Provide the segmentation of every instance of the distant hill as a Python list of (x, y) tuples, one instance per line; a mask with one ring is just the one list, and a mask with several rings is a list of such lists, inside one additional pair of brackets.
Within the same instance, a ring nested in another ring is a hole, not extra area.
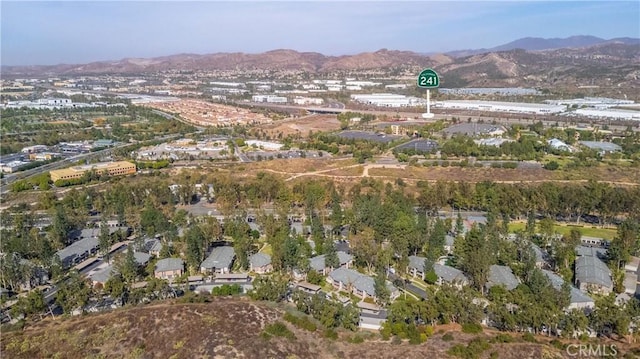
[(449, 52), (446, 54), (455, 57), (469, 56), (475, 54), (502, 51), (508, 51), (516, 49), (521, 49), (530, 51), (548, 50), (566, 48), (580, 48), (589, 47), (595, 45), (610, 43), (620, 43), (630, 45), (635, 45), (640, 44), (640, 38), (616, 38), (608, 40), (593, 36), (581, 35), (564, 38), (550, 38), (526, 37), (501, 45), (492, 48), (484, 49), (478, 49), (460, 50)]
[[(14, 66), (1, 68), (4, 78), (114, 74), (127, 75), (137, 75), (162, 71), (240, 71), (248, 74), (268, 72), (327, 74), (378, 73), (382, 71), (399, 74), (418, 73), (422, 68), (432, 67), (440, 74), (442, 87), (506, 87), (565, 88), (579, 94), (581, 88), (601, 88), (604, 93), (614, 91), (608, 95), (630, 96), (638, 100), (637, 88), (640, 88), (640, 39), (626, 39), (601, 40), (594, 37), (574, 37), (569, 39), (524, 39), (500, 46), (499, 50), (483, 51), (463, 56), (448, 54), (425, 55), (409, 51), (381, 50), (345, 56), (328, 56), (318, 53), (280, 49), (257, 54), (236, 53), (192, 54), (182, 54), (153, 58), (130, 58), (114, 61), (105, 61), (74, 65), (34, 66)], [(546, 50), (541, 47), (567, 45), (562, 48)], [(521, 49), (524, 45), (536, 50)], [(590, 90), (591, 96), (599, 92)]]

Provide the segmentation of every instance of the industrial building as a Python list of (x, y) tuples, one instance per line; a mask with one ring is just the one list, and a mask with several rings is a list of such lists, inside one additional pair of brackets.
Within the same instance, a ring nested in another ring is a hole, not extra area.
[(587, 107), (599, 109), (604, 109), (617, 106), (624, 105), (629, 105), (634, 104), (634, 101), (630, 100), (614, 99), (610, 98), (596, 97), (586, 97), (579, 99), (555, 100), (545, 100), (546, 103), (556, 105), (563, 105), (568, 107), (572, 106), (579, 107)]
[(255, 95), (253, 96), (252, 97), (252, 101), (255, 102), (278, 103), (287, 103), (287, 98), (285, 97), (270, 95)]
[(640, 121), (640, 111), (627, 110), (611, 109), (588, 109), (578, 109), (570, 114), (573, 114), (595, 118), (613, 119), (624, 120), (631, 120)]
[(355, 94), (350, 96), (352, 100), (360, 103), (382, 107), (409, 107), (426, 105), (426, 100), (419, 98), (387, 93), (375, 93), (373, 94)]
[(98, 163), (80, 166), (76, 166), (64, 169), (50, 171), (51, 179), (52, 181), (76, 179), (82, 178), (84, 174), (94, 169), (99, 174), (107, 173), (108, 175), (113, 176), (132, 174), (136, 172), (136, 168), (135, 164), (125, 161), (119, 161), (117, 162), (110, 162)]
[(28, 162), (27, 162), (16, 160), (17, 161), (12, 161), (2, 164), (1, 164), (0, 168), (1, 172), (6, 173), (11, 173), (19, 171), (20, 169), (28, 164)]
[(293, 99), (294, 104), (301, 105), (322, 105), (325, 101), (321, 98), (317, 98), (301, 97), (298, 96)]
[(622, 147), (614, 143), (609, 142), (591, 141), (579, 141), (580, 144), (591, 149), (596, 150), (602, 153), (609, 153), (622, 151)]
[(442, 88), (438, 90), (441, 94), (458, 95), (492, 95), (511, 96), (534, 95), (539, 95), (540, 93), (538, 90), (529, 88)]
[(464, 100), (451, 100), (447, 101), (438, 101), (434, 103), (433, 108), (465, 110), (493, 112), (526, 113), (527, 114), (547, 114), (560, 113), (566, 111), (566, 106), (562, 105), (539, 104), (533, 103), (499, 102), (494, 101)]

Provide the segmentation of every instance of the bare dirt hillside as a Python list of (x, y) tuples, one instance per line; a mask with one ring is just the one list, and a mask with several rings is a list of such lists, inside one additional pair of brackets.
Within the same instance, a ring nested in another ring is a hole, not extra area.
[[(0, 339), (2, 358), (354, 358), (451, 358), (447, 351), (456, 344), (466, 345), (475, 338), (483, 338), (490, 346), (478, 354), (477, 358), (569, 358), (562, 349), (547, 344), (531, 343), (516, 338), (510, 343), (500, 343), (494, 339), (496, 333), (473, 335), (460, 333), (457, 327), (451, 325), (436, 328), (436, 332), (424, 344), (414, 345), (380, 340), (379, 335), (372, 332), (363, 343), (352, 343), (353, 333), (341, 333), (337, 340), (326, 339), (320, 330), (313, 332), (303, 331), (282, 320), (283, 310), (264, 303), (241, 299), (218, 299), (210, 303), (196, 304), (166, 303), (118, 310), (113, 312), (65, 319), (47, 320), (28, 326), (24, 331), (3, 333)], [(295, 338), (272, 337), (267, 339), (261, 334), (266, 326), (277, 321), (284, 322), (293, 333)], [(445, 333), (453, 333), (454, 340), (442, 340)], [(546, 342), (544, 338), (539, 338), (540, 343)]]

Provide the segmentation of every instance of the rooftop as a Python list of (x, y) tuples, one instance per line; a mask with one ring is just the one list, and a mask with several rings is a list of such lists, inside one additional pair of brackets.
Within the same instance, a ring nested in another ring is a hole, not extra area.
[[(325, 255), (321, 255), (314, 257), (310, 258), (310, 267), (315, 270), (320, 271), (326, 269), (325, 260)], [(341, 266), (351, 261), (353, 257), (345, 252), (341, 251), (337, 251), (337, 255)]]
[(166, 258), (160, 260), (156, 263), (155, 272), (173, 271), (178, 270), (184, 270), (184, 263), (182, 259), (178, 258)]
[(488, 279), (486, 286), (489, 288), (496, 285), (504, 285), (508, 291), (516, 288), (520, 281), (515, 276), (512, 271), (510, 267), (506, 266), (495, 265), (491, 265), (490, 267)]
[[(345, 268), (339, 268), (332, 271), (329, 275), (334, 281), (338, 281), (348, 286), (350, 285), (358, 290), (366, 293), (370, 296), (375, 296), (374, 281), (372, 277), (362, 274), (354, 270)], [(391, 283), (387, 282), (387, 286), (391, 292), (398, 291)]]
[(98, 247), (99, 242), (97, 237), (88, 238), (82, 239), (60, 250), (56, 253), (63, 263), (67, 258), (78, 256), (86, 252), (90, 252), (93, 248), (94, 249)]
[[(571, 284), (570, 299), (570, 303), (584, 303), (593, 302), (592, 298), (582, 292), (572, 285)], [(550, 271), (546, 270), (541, 270), (547, 277), (550, 281), (553, 287), (557, 290), (561, 290), (563, 285), (565, 282), (563, 278), (556, 274)]]
[(603, 261), (594, 256), (581, 256), (576, 259), (575, 266), (575, 273), (576, 281), (583, 283), (594, 284), (609, 288), (612, 288), (613, 284), (611, 278), (611, 274), (609, 269)]
[(249, 257), (249, 261), (252, 267), (262, 267), (271, 264), (271, 256), (267, 254), (263, 253), (255, 253)]
[(443, 281), (451, 283), (452, 282), (459, 282), (463, 283), (468, 281), (466, 277), (463, 272), (453, 267), (436, 263), (434, 265), (434, 271), (439, 278), (442, 278)]
[(201, 267), (209, 269), (214, 268), (230, 268), (234, 258), (235, 254), (233, 247), (227, 246), (222, 246), (220, 247), (215, 247), (212, 251), (210, 255), (202, 262)]

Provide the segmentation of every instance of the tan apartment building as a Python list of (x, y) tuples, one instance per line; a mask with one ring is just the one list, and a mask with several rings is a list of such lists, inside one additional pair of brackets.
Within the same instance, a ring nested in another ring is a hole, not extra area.
[(52, 181), (76, 179), (82, 178), (85, 173), (94, 169), (99, 174), (106, 173), (111, 176), (117, 176), (121, 175), (132, 174), (136, 172), (136, 168), (135, 164), (125, 161), (119, 161), (117, 162), (108, 162), (98, 163), (80, 166), (76, 166), (64, 169), (50, 171), (51, 179)]

